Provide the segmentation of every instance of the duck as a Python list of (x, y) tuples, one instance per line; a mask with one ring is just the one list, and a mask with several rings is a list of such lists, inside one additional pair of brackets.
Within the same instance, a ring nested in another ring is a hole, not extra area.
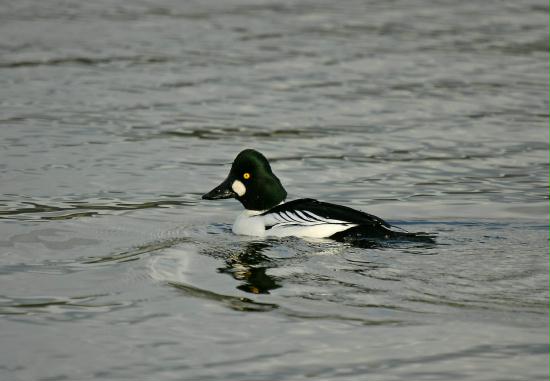
[(237, 216), (232, 228), (233, 234), (240, 235), (262, 237), (285, 237), (292, 236), (304, 238), (325, 238), (341, 240), (351, 237), (357, 237), (369, 239), (409, 239), (422, 238), (432, 241), (431, 236), (424, 233), (412, 233), (392, 225), (381, 218), (365, 212), (341, 205), (321, 201), (311, 198), (301, 198), (286, 202), (287, 193), (278, 177), (274, 174), (269, 162), (263, 154), (253, 149), (245, 149), (238, 154), (232, 164), (229, 174), (223, 182), (206, 194), (202, 195), (202, 199), (211, 200), (234, 198), (240, 201), (245, 210)]

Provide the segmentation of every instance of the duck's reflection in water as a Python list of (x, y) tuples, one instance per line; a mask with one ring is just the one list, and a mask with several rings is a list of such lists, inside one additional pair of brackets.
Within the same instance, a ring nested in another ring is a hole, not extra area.
[(230, 274), (233, 278), (242, 282), (237, 288), (243, 291), (258, 294), (268, 294), (270, 290), (282, 287), (276, 280), (275, 277), (271, 276), (266, 273), (269, 268), (274, 266), (268, 265), (274, 261), (267, 256), (263, 252), (270, 247), (269, 243), (263, 242), (248, 242), (243, 250), (231, 254), (226, 260), (226, 266), (218, 269), (220, 273)]

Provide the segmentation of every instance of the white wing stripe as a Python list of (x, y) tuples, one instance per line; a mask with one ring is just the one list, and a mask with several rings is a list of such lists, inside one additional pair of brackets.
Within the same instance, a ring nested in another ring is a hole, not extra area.
[(317, 221), (322, 221), (322, 219), (318, 216), (314, 214), (311, 212), (307, 211), (303, 211), (304, 214)]
[(310, 217), (307, 217), (304, 212), (297, 210), (296, 213), (298, 215), (303, 219), (306, 221), (313, 221), (311, 222), (316, 221)]
[(348, 224), (351, 222), (339, 220), (334, 219), (330, 219), (322, 217), (319, 216), (313, 213), (308, 211), (303, 211), (316, 220), (328, 223), (337, 224)]
[(311, 221), (306, 218), (305, 218), (298, 213), (300, 212), (296, 210), (295, 212), (294, 210), (293, 216), (295, 216), (296, 220), (306, 223)]
[(284, 223), (280, 223), (273, 225), (276, 226), (289, 226), (287, 225), (294, 226), (309, 226), (324, 225), (324, 223), (315, 223), (311, 222), (307, 223), (289, 222), (282, 222)]
[(295, 222), (295, 220), (289, 211), (285, 211), (284, 213), (283, 211), (284, 216), (288, 218), (286, 219), (290, 222)]
[(292, 222), (293, 220), (287, 212), (283, 212), (279, 213), (279, 214), (283, 219), (284, 220), (288, 222)]
[(316, 219), (316, 220), (325, 222), (334, 221), (342, 222), (344, 221), (333, 220), (323, 217), (317, 215), (311, 212), (307, 211), (306, 211), (309, 215)]
[(285, 213), (291, 220), (292, 221), (302, 223), (307, 221), (301, 218), (294, 212), (286, 211)]
[(276, 220), (281, 222), (286, 221), (279, 213), (273, 213), (272, 215), (275, 219)]
[(284, 211), (268, 214), (274, 221), (270, 226), (299, 225), (307, 226), (330, 225), (355, 226), (356, 224), (346, 221), (327, 218), (318, 216), (312, 212), (305, 210), (294, 210), (292, 211)]
[(272, 227), (289, 226), (302, 226), (306, 227), (313, 226), (325, 226), (329, 225), (352, 226), (356, 226), (356, 224), (350, 223), (336, 223), (314, 222), (304, 222), (300, 223), (296, 222), (283, 222), (281, 223), (277, 223), (273, 225), (270, 226)]

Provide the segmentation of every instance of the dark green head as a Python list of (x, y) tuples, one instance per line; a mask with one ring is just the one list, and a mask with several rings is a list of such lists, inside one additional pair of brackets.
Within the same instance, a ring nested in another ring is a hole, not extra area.
[(246, 149), (238, 154), (233, 163), (228, 177), (217, 187), (201, 197), (210, 200), (214, 199), (237, 198), (247, 210), (267, 210), (277, 205), (285, 200), (287, 194), (280, 181), (273, 173), (269, 163), (265, 157), (259, 152), (252, 149)]

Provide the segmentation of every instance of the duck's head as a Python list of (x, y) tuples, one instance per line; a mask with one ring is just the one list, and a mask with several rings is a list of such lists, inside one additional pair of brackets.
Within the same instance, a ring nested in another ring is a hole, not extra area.
[(202, 196), (203, 199), (212, 200), (216, 199), (235, 198), (239, 200), (247, 210), (256, 210), (260, 211), (267, 210), (279, 204), (285, 200), (287, 194), (280, 181), (273, 173), (267, 159), (258, 151), (251, 149), (246, 149), (238, 154), (233, 163), (228, 177), (218, 186), (206, 194)]

